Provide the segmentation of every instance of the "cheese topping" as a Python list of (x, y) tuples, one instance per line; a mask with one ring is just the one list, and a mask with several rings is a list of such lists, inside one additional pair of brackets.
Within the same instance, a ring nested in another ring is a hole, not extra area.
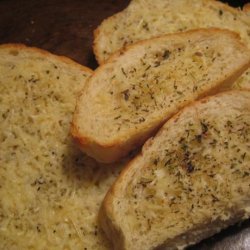
[(140, 234), (140, 240), (154, 241), (154, 237), (160, 237), (163, 243), (183, 234), (187, 234), (201, 225), (205, 227), (218, 221), (225, 221), (235, 217), (241, 216), (237, 219), (249, 217), (250, 157), (250, 123), (249, 94), (245, 93), (244, 95), (230, 94), (225, 98), (215, 97), (209, 101), (187, 109), (175, 120), (171, 120), (165, 124), (161, 132), (144, 151), (140, 159), (131, 166), (136, 172), (123, 189), (124, 193), (115, 199), (115, 215), (122, 211), (122, 214), (126, 214), (126, 225), (124, 225), (122, 215), (117, 216), (118, 224), (122, 225), (122, 229), (130, 238), (129, 242), (137, 241)]
[(92, 74), (87, 71), (80, 71), (76, 66), (64, 63), (52, 57), (45, 57), (39, 53), (22, 50), (0, 48), (0, 164), (0, 249), (79, 249), (83, 250), (96, 249), (110, 249), (109, 244), (97, 226), (97, 216), (100, 204), (118, 169), (103, 167), (98, 165), (79, 151), (74, 144), (69, 133), (70, 124), (75, 105), (75, 98), (85, 80)]

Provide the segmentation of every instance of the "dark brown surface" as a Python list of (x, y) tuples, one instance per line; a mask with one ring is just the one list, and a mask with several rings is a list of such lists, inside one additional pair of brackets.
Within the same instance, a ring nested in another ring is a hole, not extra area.
[[(78, 62), (94, 69), (97, 65), (92, 51), (93, 31), (103, 19), (125, 8), (128, 4), (130, 0), (36, 0), (32, 1), (24, 0), (0, 0), (0, 43), (20, 43), (45, 49), (53, 53), (66, 56)], [(242, 226), (235, 226), (223, 231), (222, 233), (214, 237), (204, 241), (198, 245), (189, 249), (207, 249), (250, 250), (250, 222), (246, 221)], [(250, 1), (227, 1), (236, 7)]]

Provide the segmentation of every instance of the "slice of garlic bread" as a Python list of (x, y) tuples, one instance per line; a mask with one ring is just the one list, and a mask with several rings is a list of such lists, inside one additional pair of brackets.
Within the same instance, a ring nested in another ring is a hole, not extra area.
[(119, 170), (118, 166), (107, 168), (101, 167), (93, 160), (87, 157), (76, 147), (70, 135), (69, 131), (77, 95), (93, 71), (66, 58), (53, 55), (45, 51), (20, 45), (0, 45), (0, 249), (36, 250), (53, 249), (81, 250), (86, 249), (107, 250), (111, 247), (97, 225), (97, 217), (100, 204)]
[[(144, 0), (132, 0), (128, 7), (123, 11), (112, 16), (103, 21), (101, 25), (94, 32), (95, 37), (93, 48), (97, 59), (100, 64), (104, 63), (114, 52), (129, 44), (132, 44), (139, 41), (161, 35), (171, 33), (193, 29), (208, 27), (213, 27), (226, 28), (233, 31), (238, 32), (249, 48), (250, 46), (250, 4), (246, 4), (242, 10), (231, 7), (218, 1), (204, 0), (197, 1), (195, 0), (158, 0), (154, 1)], [(248, 69), (236, 83), (232, 87), (240, 89), (241, 87), (250, 89), (250, 69)], [(247, 83), (242, 86), (242, 82)]]
[(199, 29), (150, 39), (131, 46), (113, 56), (108, 63), (99, 67), (90, 79), (78, 99), (75, 113), (73, 118), (72, 133), (80, 145), (82, 150), (99, 161), (104, 162), (116, 161), (144, 143), (166, 120), (184, 106), (198, 98), (218, 91), (231, 85), (249, 66), (250, 60), (250, 55), (246, 46), (242, 44), (237, 34), (230, 31), (217, 29)]
[(241, 220), (249, 218), (250, 214), (250, 195), (249, 191), (250, 183), (250, 91), (243, 91), (235, 90), (222, 93), (200, 100), (185, 108), (167, 122), (153, 139), (148, 140), (144, 146), (141, 154), (131, 161), (118, 178), (113, 186), (107, 194), (100, 212), (100, 221), (108, 237), (113, 241), (114, 249), (126, 250), (153, 249), (163, 245), (167, 249), (180, 249), (197, 242), (218, 232), (227, 226)]

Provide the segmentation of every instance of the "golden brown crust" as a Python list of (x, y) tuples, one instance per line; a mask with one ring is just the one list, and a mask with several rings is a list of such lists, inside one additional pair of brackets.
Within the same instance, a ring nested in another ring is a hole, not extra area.
[(67, 64), (72, 65), (84, 71), (86, 71), (90, 73), (93, 73), (93, 70), (76, 62), (69, 58), (68, 57), (56, 55), (49, 52), (45, 50), (38, 48), (34, 47), (30, 47), (23, 44), (13, 43), (7, 43), (9, 44), (4, 44), (0, 45), (0, 49), (4, 49), (7, 48), (11, 49), (13, 48), (23, 50), (21, 49), (25, 49), (27, 51), (32, 51), (40, 54), (47, 57), (62, 61)]
[[(73, 118), (73, 120), (71, 128), (71, 133), (75, 141), (82, 151), (87, 153), (90, 156), (94, 158), (98, 161), (104, 163), (118, 162), (119, 161), (124, 157), (128, 156), (128, 152), (131, 152), (142, 145), (146, 139), (155, 134), (158, 128), (158, 127), (152, 131), (150, 131), (146, 134), (145, 134), (141, 137), (138, 136), (136, 140), (129, 140), (125, 142), (116, 140), (117, 141), (111, 141), (113, 142), (108, 144), (102, 143), (100, 143), (86, 136), (86, 137), (81, 134), (77, 128), (75, 124), (76, 124), (75, 118)], [(74, 117), (77, 116), (76, 114)]]

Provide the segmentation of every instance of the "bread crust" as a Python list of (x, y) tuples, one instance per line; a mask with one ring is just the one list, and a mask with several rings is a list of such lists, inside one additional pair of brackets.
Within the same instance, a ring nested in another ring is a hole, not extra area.
[[(101, 40), (102, 35), (103, 37), (102, 30), (106, 23), (110, 23), (114, 20), (119, 20), (119, 17), (121, 17), (131, 8), (132, 8), (136, 1), (132, 0), (127, 7), (123, 10), (103, 20), (101, 24), (95, 29), (94, 33), (93, 50), (97, 61), (98, 61), (99, 65), (101, 65), (108, 61), (108, 59), (104, 59), (102, 54), (102, 50), (101, 45), (102, 47)], [(242, 10), (229, 6), (228, 4), (213, 0), (208, 0), (204, 1), (204, 4), (209, 4), (207, 3), (213, 4), (216, 8), (230, 12), (236, 15), (238, 15), (241, 11)], [(249, 4), (247, 4), (243, 7), (245, 12), (249, 12)], [(245, 18), (241, 18), (242, 21), (246, 23), (250, 24), (250, 20), (249, 20)], [(109, 57), (116, 53), (114, 50)], [(118, 51), (123, 49), (121, 48), (120, 48), (116, 50)], [(154, 37), (156, 36), (151, 36)]]
[(78, 249), (110, 249), (110, 245), (97, 226), (96, 218), (100, 203), (107, 189), (119, 170), (119, 166), (114, 170), (101, 168), (94, 161), (83, 155), (73, 143), (69, 131), (71, 119), (74, 109), (77, 92), (81, 89), (88, 77), (92, 74), (91, 70), (65, 57), (57, 56), (40, 49), (27, 47), (21, 44), (6, 44), (0, 46), (0, 80), (1, 96), (0, 107), (1, 111), (0, 128), (1, 159), (0, 168), (0, 178), (1, 186), (0, 191), (1, 201), (0, 212), (1, 216), (0, 249), (53, 249), (57, 248)]
[[(117, 216), (114, 210), (115, 203), (114, 202), (115, 198), (118, 197), (123, 196), (124, 190), (123, 183), (128, 183), (128, 180), (132, 180), (135, 175), (141, 171), (135, 163), (140, 162), (143, 156), (151, 145), (154, 138), (150, 138), (144, 145), (140, 153), (126, 165), (120, 174), (107, 193), (104, 199), (99, 212), (99, 221), (108, 238), (112, 241), (114, 249), (120, 250), (124, 249), (129, 249), (122, 228), (123, 225), (118, 224), (116, 217)], [(199, 225), (195, 228), (188, 231), (188, 234), (179, 235), (179, 236), (166, 242), (162, 242), (161, 246), (165, 249), (164, 246), (166, 243), (168, 247), (172, 246), (175, 250), (178, 242), (178, 249), (182, 249), (187, 246), (191, 244), (195, 244), (203, 239), (211, 236), (216, 233), (220, 232), (222, 229), (234, 224), (239, 221), (246, 219), (246, 213), (243, 208), (232, 207), (231, 211), (235, 216), (226, 221), (222, 220), (217, 220), (212, 223), (208, 221), (207, 225)], [(168, 122), (177, 122), (182, 115), (184, 113), (191, 108), (193, 108), (210, 101), (215, 96), (207, 96), (201, 100), (197, 100), (183, 108), (183, 109), (169, 119)], [(229, 91), (218, 93), (215, 97), (220, 97), (226, 95), (231, 95), (243, 93), (249, 93), (250, 95), (250, 90), (229, 90)], [(161, 128), (156, 135), (158, 139), (163, 132), (165, 128)], [(193, 232), (200, 231), (201, 229), (202, 233), (197, 235), (193, 235)], [(187, 245), (185, 239), (189, 238), (189, 244)]]
[[(177, 110), (173, 113), (169, 113), (164, 120), (155, 127), (141, 133), (137, 131), (135, 135), (129, 137), (129, 139), (124, 140), (123, 138), (119, 138), (108, 143), (105, 143), (80, 132), (78, 125), (78, 119), (81, 108), (79, 104), (80, 94), (78, 100), (73, 119), (72, 125), (71, 132), (77, 143), (84, 152), (93, 157), (98, 161), (105, 163), (115, 162), (127, 155), (131, 151), (139, 147), (144, 143), (146, 139), (155, 134), (157, 130), (161, 127), (163, 123), (171, 117), (175, 113), (179, 111)], [(93, 79), (100, 72), (109, 64), (113, 64), (118, 58), (126, 52), (134, 49), (139, 45), (144, 45), (148, 43), (156, 42), (161, 39), (172, 38), (180, 36), (186, 36), (187, 38), (191, 35), (197, 32), (201, 32), (201, 35), (206, 33), (208, 29), (196, 29), (194, 30), (189, 30), (185, 32), (182, 32), (160, 36), (146, 40), (140, 41), (134, 44), (130, 45), (115, 53), (109, 58), (105, 64), (100, 66), (94, 73), (92, 77)], [(225, 89), (229, 89), (233, 83), (243, 72), (249, 68), (250, 64), (250, 60), (246, 63), (240, 68), (236, 69), (229, 75), (225, 81), (219, 80), (217, 84), (214, 88), (208, 90), (198, 97), (199, 98), (219, 92)], [(213, 33), (222, 33), (229, 34), (233, 37), (239, 41), (239, 46), (245, 46), (240, 40), (240, 36), (236, 33), (228, 30), (224, 30), (217, 28), (211, 28), (209, 31)], [(83, 92), (87, 89), (90, 84), (89, 80), (84, 87)]]
[(77, 127), (75, 118), (73, 118), (71, 129), (71, 133), (75, 141), (82, 151), (86, 153), (94, 158), (98, 161), (104, 163), (110, 163), (114, 162), (114, 163), (119, 161), (123, 158), (130, 154), (144, 143), (146, 139), (154, 135), (158, 129), (161, 125), (158, 127), (153, 129), (142, 135), (138, 134), (138, 135), (135, 141), (134, 138), (132, 138), (124, 143), (124, 142), (120, 140), (116, 140), (109, 144), (101, 143), (96, 141), (92, 138), (82, 135)]

